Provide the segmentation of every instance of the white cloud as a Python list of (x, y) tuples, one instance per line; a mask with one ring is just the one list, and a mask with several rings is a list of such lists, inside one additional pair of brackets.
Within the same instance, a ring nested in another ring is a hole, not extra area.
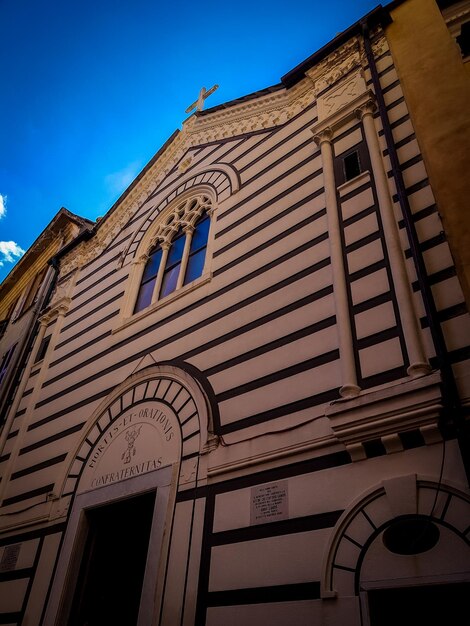
[(17, 258), (21, 257), (25, 252), (18, 244), (13, 241), (0, 241), (0, 268), (6, 263), (4, 262), (12, 263), (16, 262)]
[(7, 196), (5, 195), (0, 194), (0, 219), (5, 216), (6, 212), (6, 204)]
[(110, 174), (105, 177), (105, 184), (108, 190), (114, 195), (120, 195), (131, 183), (136, 177), (139, 172), (140, 168), (139, 162), (133, 162), (120, 171)]

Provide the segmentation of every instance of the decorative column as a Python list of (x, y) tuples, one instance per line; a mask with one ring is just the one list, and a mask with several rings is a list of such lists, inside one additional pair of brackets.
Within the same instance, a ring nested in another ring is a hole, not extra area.
[(413, 303), (413, 295), (406, 267), (405, 259), (400, 240), (398, 227), (394, 212), (386, 173), (381, 153), (379, 141), (373, 118), (376, 107), (375, 102), (371, 97), (365, 104), (356, 109), (356, 115), (362, 122), (365, 136), (368, 147), (385, 237), (396, 296), (401, 318), (410, 364), (407, 370), (408, 375), (413, 378), (428, 374), (431, 370), (424, 351), (421, 334), (418, 325), (418, 320)]
[(158, 300), (162, 284), (164, 271), (165, 269), (169, 250), (171, 246), (171, 242), (167, 241), (160, 242), (160, 246), (162, 249), (162, 255), (156, 279), (151, 302), (152, 304)]
[(337, 328), (339, 337), (339, 346), (342, 380), (342, 385), (340, 389), (340, 395), (345, 398), (352, 398), (359, 394), (360, 388), (357, 384), (357, 378), (353, 347), (350, 315), (349, 311), (345, 271), (343, 259), (335, 180), (334, 173), (332, 140), (333, 132), (331, 128), (326, 128), (314, 136), (314, 141), (320, 146), (323, 165), (324, 186), (330, 249)]
[(191, 243), (194, 230), (194, 226), (188, 224), (182, 229), (186, 236), (185, 239), (185, 243), (182, 255), (180, 270), (177, 282), (176, 289), (180, 289), (183, 285), (189, 256)]

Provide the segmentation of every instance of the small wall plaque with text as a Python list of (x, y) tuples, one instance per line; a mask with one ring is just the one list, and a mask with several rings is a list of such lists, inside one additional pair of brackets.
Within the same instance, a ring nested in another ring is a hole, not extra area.
[(281, 520), (288, 519), (288, 485), (286, 481), (281, 481), (251, 488), (251, 510), (250, 521), (251, 525), (264, 523)]

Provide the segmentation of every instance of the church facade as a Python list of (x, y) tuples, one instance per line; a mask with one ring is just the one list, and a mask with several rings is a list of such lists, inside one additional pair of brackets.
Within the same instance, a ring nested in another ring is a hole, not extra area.
[[(53, 258), (61, 269), (56, 289), (41, 319), (47, 350), (36, 360), (37, 340), (0, 456), (0, 623), (18, 626), (154, 625), (167, 626), (269, 624), (372, 626), (400, 623), (449, 623), (463, 609), (470, 582), (470, 521), (468, 429), (470, 326), (462, 287), (465, 271), (455, 267), (421, 145), (402, 85), (398, 39), (401, 5), (423, 2), (414, 0), (376, 9), (283, 77), (281, 83), (224, 105), (195, 112), (167, 142), (109, 212)], [(451, 37), (435, 2), (430, 2), (446, 36)]]

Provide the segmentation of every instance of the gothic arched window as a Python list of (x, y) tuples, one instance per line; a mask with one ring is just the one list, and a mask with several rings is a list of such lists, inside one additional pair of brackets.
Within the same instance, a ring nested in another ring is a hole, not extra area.
[(149, 252), (147, 256), (134, 311), (136, 313), (200, 277), (203, 273), (206, 257), (207, 246), (210, 226), (211, 204), (210, 198), (204, 194), (196, 198), (188, 199), (177, 206), (160, 226), (154, 238), (156, 242)]

